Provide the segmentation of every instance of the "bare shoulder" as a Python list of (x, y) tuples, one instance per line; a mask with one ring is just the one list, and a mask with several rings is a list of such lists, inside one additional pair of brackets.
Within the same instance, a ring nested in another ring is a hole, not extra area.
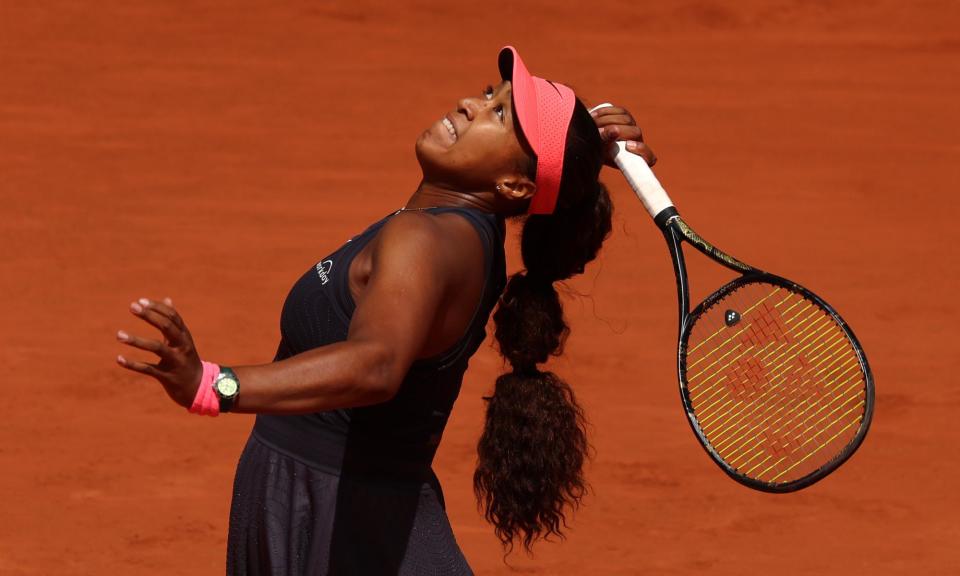
[(374, 267), (381, 265), (389, 266), (399, 261), (422, 268), (431, 268), (435, 273), (460, 275), (465, 267), (478, 257), (482, 259), (482, 247), (480, 239), (473, 226), (463, 217), (452, 213), (436, 214), (418, 211), (409, 211), (395, 215), (387, 222), (378, 234), (372, 256)]

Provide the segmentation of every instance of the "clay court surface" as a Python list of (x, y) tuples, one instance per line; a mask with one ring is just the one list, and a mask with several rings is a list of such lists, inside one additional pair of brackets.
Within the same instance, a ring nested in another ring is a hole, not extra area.
[[(222, 572), (234, 466), (253, 421), (247, 414), (198, 419), (170, 402), (157, 382), (118, 368), (116, 329), (146, 332), (126, 308), (136, 297), (173, 297), (205, 358), (228, 364), (268, 363), (277, 347), (280, 305), (298, 275), (365, 226), (403, 205), (419, 181), (413, 140), (459, 99), (497, 81), (496, 50), (515, 43), (534, 73), (572, 84), (589, 104), (611, 99), (634, 111), (660, 159), (657, 172), (688, 221), (706, 238), (748, 262), (800, 281), (835, 305), (855, 330), (873, 366), (878, 392), (874, 425), (862, 449), (834, 475), (801, 493), (776, 496), (751, 491), (729, 480), (701, 450), (682, 414), (674, 374), (676, 311), (673, 275), (662, 239), (617, 172), (604, 174), (617, 202), (614, 233), (585, 275), (570, 283), (565, 305), (573, 330), (566, 354), (552, 368), (574, 384), (592, 422), (596, 456), (588, 471), (593, 490), (564, 543), (538, 545), (532, 558), (515, 553), (505, 567), (492, 531), (477, 513), (470, 485), (483, 403), (501, 366), (495, 350), (485, 345), (474, 359), (434, 466), (444, 485), (453, 531), (477, 574), (866, 575), (960, 573), (957, 344), (957, 184), (960, 179), (960, 6), (950, 2), (594, 2), (372, 2), (138, 2), (7, 2), (0, 9), (0, 358), (4, 407), (0, 433), (0, 574), (214, 574)], [(722, 277), (692, 264), (695, 300)], [(512, 240), (512, 270), (520, 261)]]

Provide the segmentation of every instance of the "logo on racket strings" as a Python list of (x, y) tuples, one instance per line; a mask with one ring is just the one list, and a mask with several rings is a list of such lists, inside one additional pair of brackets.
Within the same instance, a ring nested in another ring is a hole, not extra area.
[(736, 325), (740, 322), (741, 318), (740, 314), (736, 311), (731, 309), (727, 309), (725, 313), (724, 320), (727, 327), (732, 327)]

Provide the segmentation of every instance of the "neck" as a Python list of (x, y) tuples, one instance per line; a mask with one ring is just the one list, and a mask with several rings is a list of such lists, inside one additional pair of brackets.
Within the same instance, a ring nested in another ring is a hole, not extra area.
[(468, 207), (491, 213), (497, 212), (494, 202), (495, 193), (491, 192), (466, 193), (427, 182), (422, 180), (417, 189), (407, 202), (404, 208), (409, 209), (443, 206)]

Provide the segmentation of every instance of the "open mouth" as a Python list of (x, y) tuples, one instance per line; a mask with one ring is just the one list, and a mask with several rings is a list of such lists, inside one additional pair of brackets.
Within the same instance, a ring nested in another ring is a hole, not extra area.
[(456, 130), (453, 124), (448, 117), (444, 117), (441, 122), (447, 130), (451, 137), (454, 142), (456, 142), (458, 137)]

